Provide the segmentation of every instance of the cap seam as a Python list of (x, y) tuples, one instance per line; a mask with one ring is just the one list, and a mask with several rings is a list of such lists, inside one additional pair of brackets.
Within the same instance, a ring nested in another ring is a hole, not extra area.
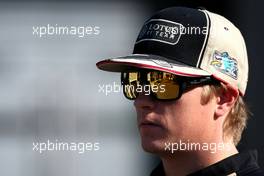
[(211, 23), (210, 17), (206, 11), (207, 10), (201, 10), (205, 15), (207, 22), (208, 29), (206, 35), (202, 48), (201, 52), (200, 53), (196, 67), (200, 68), (201, 66), (202, 61), (203, 59), (204, 53), (206, 49), (208, 42), (209, 36), (210, 38)]

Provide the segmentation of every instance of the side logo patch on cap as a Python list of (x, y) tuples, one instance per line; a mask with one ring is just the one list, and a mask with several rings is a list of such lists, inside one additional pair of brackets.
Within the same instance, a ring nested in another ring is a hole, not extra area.
[(211, 62), (210, 63), (214, 68), (227, 75), (233, 78), (233, 79), (237, 79), (238, 73), (238, 71), (237, 60), (229, 56), (228, 52), (223, 52), (215, 51), (213, 55), (213, 58)]
[(147, 22), (144, 25), (141, 30), (136, 42), (136, 44), (143, 41), (156, 41), (168, 44), (173, 45), (177, 44), (181, 36), (181, 30), (184, 28), (182, 24), (167, 20), (161, 19), (152, 19)]

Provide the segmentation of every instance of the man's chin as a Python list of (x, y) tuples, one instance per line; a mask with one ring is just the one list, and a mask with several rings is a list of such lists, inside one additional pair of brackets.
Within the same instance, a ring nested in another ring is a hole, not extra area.
[(143, 150), (149, 153), (156, 153), (154, 154), (163, 153), (165, 150), (164, 143), (160, 142), (162, 141), (146, 140), (141, 140), (141, 143)]

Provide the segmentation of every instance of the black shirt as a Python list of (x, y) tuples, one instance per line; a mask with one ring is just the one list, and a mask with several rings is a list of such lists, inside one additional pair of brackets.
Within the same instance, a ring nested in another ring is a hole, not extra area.
[[(189, 176), (224, 176), (235, 173), (238, 176), (264, 176), (264, 174), (259, 167), (257, 163), (257, 151), (248, 151), (250, 152), (240, 153), (236, 154), (229, 157), (216, 163), (198, 171), (188, 175)], [(161, 162), (152, 172), (150, 176), (165, 176), (164, 170)]]

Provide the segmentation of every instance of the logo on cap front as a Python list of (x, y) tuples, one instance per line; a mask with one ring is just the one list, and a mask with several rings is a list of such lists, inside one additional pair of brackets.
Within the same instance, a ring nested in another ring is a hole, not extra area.
[(147, 22), (146, 22), (141, 30), (136, 42), (137, 43), (144, 41), (155, 41), (164, 43), (168, 44), (173, 45), (177, 44), (181, 36), (181, 30), (184, 28), (182, 24), (167, 20), (161, 19), (152, 19)]

